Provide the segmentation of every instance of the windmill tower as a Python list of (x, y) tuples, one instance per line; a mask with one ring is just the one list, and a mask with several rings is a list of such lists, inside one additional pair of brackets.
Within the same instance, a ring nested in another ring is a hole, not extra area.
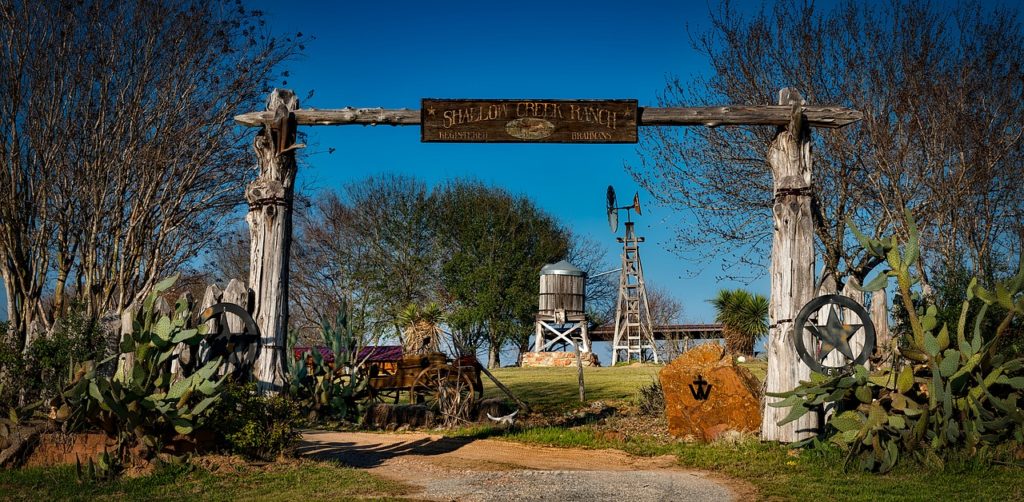
[(612, 347), (612, 366), (620, 360), (629, 361), (636, 360), (640, 361), (653, 360), (656, 364), (659, 360), (653, 334), (651, 316), (639, 251), (639, 243), (643, 242), (645, 238), (636, 236), (634, 224), (631, 220), (630, 212), (635, 210), (638, 215), (642, 215), (638, 195), (635, 193), (632, 206), (618, 207), (613, 187), (609, 185), (607, 193), (607, 206), (610, 226), (613, 232), (617, 231), (619, 210), (626, 209), (625, 235), (616, 239), (623, 245), (618, 297), (616, 303), (616, 313), (614, 335)]

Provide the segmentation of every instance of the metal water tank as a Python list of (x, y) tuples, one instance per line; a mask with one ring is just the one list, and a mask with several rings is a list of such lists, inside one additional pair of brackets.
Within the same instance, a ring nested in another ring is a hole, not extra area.
[(563, 260), (557, 263), (545, 265), (540, 271), (539, 315), (555, 315), (556, 311), (563, 310), (567, 316), (580, 315), (585, 314), (585, 287), (586, 273), (567, 261)]

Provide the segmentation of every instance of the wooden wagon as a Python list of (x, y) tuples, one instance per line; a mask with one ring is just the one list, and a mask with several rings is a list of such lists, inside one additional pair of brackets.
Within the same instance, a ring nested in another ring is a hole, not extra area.
[(480, 373), (480, 365), (474, 356), (465, 356), (451, 361), (444, 353), (431, 353), (424, 355), (405, 356), (392, 365), (370, 364), (364, 370), (368, 372), (369, 381), (367, 388), (371, 398), (380, 402), (392, 401), (397, 403), (403, 391), (407, 392), (410, 402), (442, 407), (455, 401), (464, 404), (470, 404), (482, 395), (483, 389)]

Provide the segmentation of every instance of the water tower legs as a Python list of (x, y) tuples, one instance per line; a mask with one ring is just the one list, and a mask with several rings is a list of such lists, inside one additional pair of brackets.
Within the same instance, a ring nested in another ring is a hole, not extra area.
[(586, 320), (584, 315), (567, 315), (558, 313), (554, 315), (540, 314), (536, 315), (535, 330), (535, 337), (534, 352), (541, 352), (561, 341), (567, 343), (567, 350), (573, 351), (579, 339), (580, 351), (588, 354), (591, 350)]

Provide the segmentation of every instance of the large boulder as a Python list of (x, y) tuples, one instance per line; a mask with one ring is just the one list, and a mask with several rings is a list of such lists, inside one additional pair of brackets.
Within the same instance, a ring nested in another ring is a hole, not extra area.
[(666, 415), (670, 433), (677, 437), (709, 441), (728, 430), (747, 432), (758, 432), (761, 422), (761, 384), (747, 369), (735, 364), (732, 357), (725, 355), (719, 344), (707, 343), (686, 352), (662, 369), (659, 376), (665, 397)]

